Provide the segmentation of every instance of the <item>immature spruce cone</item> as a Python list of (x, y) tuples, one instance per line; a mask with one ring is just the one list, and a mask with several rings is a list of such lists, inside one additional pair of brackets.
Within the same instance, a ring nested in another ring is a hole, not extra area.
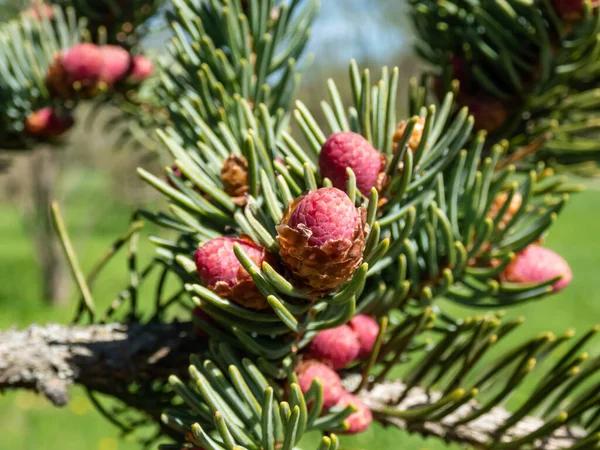
[(50, 107), (46, 107), (32, 113), (28, 116), (25, 122), (25, 132), (31, 136), (42, 138), (47, 138), (58, 137), (67, 131), (74, 123), (73, 119), (70, 115), (60, 116)]
[[(501, 219), (498, 226), (499, 230), (504, 230), (510, 221), (520, 208), (522, 204), (522, 198), (521, 193), (515, 192), (507, 209), (504, 215)], [(494, 220), (496, 219), (500, 211), (504, 206), (508, 199), (508, 194), (505, 192), (500, 192), (495, 198), (488, 212), (488, 217)]]
[(348, 179), (347, 168), (352, 169), (356, 177), (356, 184), (359, 191), (364, 195), (368, 196), (373, 187), (380, 187), (383, 179), (383, 172), (385, 168), (385, 157), (371, 145), (369, 141), (359, 134), (351, 132), (338, 132), (330, 136), (324, 144), (319, 155), (319, 168), (322, 176), (330, 179), (334, 187), (345, 190)]
[[(425, 118), (420, 117), (415, 124), (410, 138), (408, 142), (408, 146), (414, 155), (414, 153), (418, 147), (421, 141), (424, 129), (425, 122)], [(400, 140), (405, 131), (408, 124), (408, 120), (405, 120), (398, 123), (397, 126), (396, 131), (393, 137), (393, 151), (396, 151)]]
[(277, 229), (281, 258), (299, 284), (316, 296), (325, 295), (335, 291), (346, 282), (350, 280), (355, 271), (362, 262), (366, 231), (366, 216), (364, 208), (357, 209), (345, 193), (335, 188), (321, 188), (297, 199), (290, 205)]
[(132, 59), (130, 54), (122, 47), (112, 45), (100, 46), (100, 50), (103, 56), (103, 67), (101, 77), (107, 84), (111, 85), (124, 79), (130, 71), (132, 67)]
[(104, 56), (99, 47), (93, 44), (85, 43), (75, 45), (64, 53), (60, 58), (60, 60), (71, 82), (77, 81), (82, 82), (94, 82), (99, 80), (102, 75), (104, 64)]
[(221, 177), (225, 192), (232, 197), (235, 203), (239, 205), (244, 205), (246, 201), (245, 197), (249, 190), (248, 171), (248, 164), (246, 159), (232, 154), (225, 162), (221, 170)]
[(366, 315), (360, 314), (355, 316), (350, 320), (349, 325), (357, 336), (360, 346), (358, 357), (362, 359), (368, 357), (371, 353), (380, 330), (379, 325), (375, 319)]
[(323, 407), (327, 409), (333, 407), (340, 399), (344, 392), (339, 375), (332, 369), (328, 366), (316, 360), (304, 360), (295, 369), (298, 378), (298, 382), (302, 392), (306, 394), (315, 378), (321, 381), (323, 388)]
[(551, 250), (535, 244), (532, 244), (525, 248), (505, 269), (500, 278), (509, 282), (528, 284), (533, 284), (543, 282), (562, 274), (562, 278), (552, 286), (553, 291), (557, 292), (567, 287), (571, 282), (573, 275), (571, 269), (566, 261), (559, 255)]
[(132, 69), (129, 77), (132, 82), (136, 83), (140, 83), (144, 81), (151, 76), (154, 71), (154, 66), (151, 60), (145, 56), (141, 55), (136, 55), (138, 56), (133, 57), (132, 64)]
[(341, 326), (321, 331), (314, 337), (310, 344), (308, 352), (312, 358), (320, 361), (330, 366), (335, 370), (341, 370), (358, 357), (361, 346), (358, 336), (349, 325), (341, 325)]
[(90, 97), (96, 94), (104, 69), (104, 57), (102, 52), (99, 47), (93, 44), (83, 43), (74, 46), (56, 56), (49, 68), (46, 82), (53, 94), (69, 100), (74, 95), (74, 83), (79, 84), (78, 95)]
[(367, 430), (372, 422), (372, 414), (368, 407), (355, 395), (345, 392), (336, 406), (344, 407), (353, 404), (357, 409), (357, 411), (349, 416), (346, 420), (349, 426), (348, 430), (343, 433), (346, 434), (356, 434)]
[(260, 292), (248, 272), (242, 267), (234, 253), (234, 244), (238, 244), (260, 268), (265, 261), (274, 267), (276, 263), (273, 257), (263, 248), (248, 240), (225, 237), (220, 237), (206, 243), (195, 252), (195, 261), (199, 276), (205, 286), (221, 297), (229, 299), (245, 307), (258, 310), (269, 308), (268, 302)]

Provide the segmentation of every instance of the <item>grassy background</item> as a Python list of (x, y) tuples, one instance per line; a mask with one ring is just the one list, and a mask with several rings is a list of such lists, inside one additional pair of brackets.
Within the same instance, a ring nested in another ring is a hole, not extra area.
[[(522, 315), (528, 319), (525, 325), (506, 340), (512, 343), (542, 331), (562, 332), (571, 327), (582, 331), (600, 321), (600, 292), (596, 286), (600, 263), (600, 242), (596, 229), (600, 216), (600, 192), (593, 190), (574, 196), (550, 234), (546, 245), (562, 254), (572, 265), (575, 276), (572, 286), (563, 293), (507, 311), (507, 316), (514, 317)], [(97, 414), (81, 390), (73, 389), (71, 402), (66, 408), (56, 409), (41, 397), (25, 392), (8, 393), (0, 398), (0, 449), (5, 450), (131, 450), (139, 448), (134, 442), (119, 439), (117, 430)], [(68, 321), (72, 313), (73, 304), (51, 309), (39, 300), (38, 276), (32, 248), (24, 231), (16, 208), (0, 203), (0, 233), (2, 244), (0, 248), (0, 329), (14, 325), (23, 326), (33, 322)], [(67, 223), (84, 268), (89, 268), (97, 257), (126, 229), (131, 209), (116, 202), (101, 178), (90, 177), (77, 195), (72, 197), (64, 207)], [(409, 449), (446, 447), (441, 443), (408, 435), (398, 430), (383, 430), (377, 425), (360, 436), (344, 439), (345, 448)], [(96, 298), (110, 300), (125, 281), (124, 266), (116, 265), (106, 273), (96, 286)], [(467, 315), (475, 312), (447, 304), (456, 314)], [(600, 351), (597, 343), (594, 351)]]

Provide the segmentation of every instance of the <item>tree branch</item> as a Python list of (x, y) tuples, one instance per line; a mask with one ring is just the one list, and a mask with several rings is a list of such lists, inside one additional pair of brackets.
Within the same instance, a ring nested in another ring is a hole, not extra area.
[[(455, 425), (458, 421), (477, 410), (480, 406), (475, 400), (471, 400), (439, 421), (432, 422), (419, 420), (409, 421), (380, 413), (383, 409), (391, 406), (402, 411), (425, 407), (438, 401), (442, 395), (436, 391), (428, 393), (423, 389), (416, 387), (403, 399), (402, 395), (406, 387), (400, 380), (380, 382), (370, 390), (361, 392), (360, 397), (371, 410), (379, 422), (426, 436), (436, 437), (451, 442), (470, 445), (476, 448), (496, 448), (499, 444), (494, 442), (497, 437), (495, 433), (512, 414), (503, 407), (495, 407), (487, 413), (464, 425)], [(575, 427), (560, 426), (549, 436), (542, 439), (532, 439), (531, 449), (558, 450), (572, 447), (580, 439), (587, 435), (584, 431)], [(529, 416), (522, 419), (499, 439), (499, 443), (506, 444), (529, 436), (544, 425), (545, 421), (537, 417)], [(343, 380), (346, 389), (351, 390), (359, 384), (361, 375), (350, 375)], [(514, 447), (509, 448), (521, 448), (522, 444)]]
[(173, 323), (174, 324), (122, 325), (116, 324), (69, 327), (53, 324), (42, 326), (34, 325), (23, 331), (12, 330), (0, 333), (0, 389), (24, 388), (43, 393), (51, 402), (58, 406), (68, 403), (68, 388), (76, 383), (96, 391), (122, 398), (131, 383), (165, 379), (170, 375), (186, 373), (189, 362), (189, 355), (195, 340), (189, 324)]
[[(89, 389), (117, 397), (127, 403), (131, 397), (127, 391), (129, 384), (163, 380), (172, 374), (185, 378), (191, 352), (198, 351), (199, 342), (188, 323), (165, 324), (99, 325), (71, 327), (57, 325), (33, 326), (23, 331), (0, 332), (0, 389), (27, 389), (43, 392), (56, 406), (68, 403), (68, 387), (78, 383)], [(490, 448), (495, 432), (511, 414), (505, 408), (497, 407), (468, 424), (456, 426), (456, 422), (479, 407), (477, 401), (470, 401), (439, 421), (431, 422), (418, 420), (408, 421), (382, 413), (383, 409), (391, 406), (403, 411), (428, 406), (440, 399), (440, 393), (428, 393), (419, 388), (412, 389), (405, 399), (401, 399), (405, 386), (401, 381), (386, 381), (360, 393), (362, 400), (372, 409), (376, 419), (383, 423), (427, 436), (434, 436), (448, 441), (471, 445), (480, 448)], [(533, 448), (556, 450), (570, 447), (586, 434), (576, 428), (563, 426), (554, 431), (551, 436), (543, 440), (535, 440)], [(543, 420), (533, 417), (525, 417), (502, 437), (501, 442), (512, 442), (532, 434), (544, 424)], [(343, 379), (347, 389), (352, 392), (361, 380), (359, 375), (349, 374)]]

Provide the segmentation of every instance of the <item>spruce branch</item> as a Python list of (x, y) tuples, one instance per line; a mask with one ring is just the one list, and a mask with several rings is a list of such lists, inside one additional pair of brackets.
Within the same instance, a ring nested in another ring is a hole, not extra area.
[(568, 170), (567, 165), (572, 165), (575, 173), (591, 175), (595, 173), (591, 164), (579, 166), (597, 154), (597, 107), (598, 67), (595, 55), (598, 47), (596, 32), (599, 14), (597, 6), (590, 2), (570, 2), (572, 12), (562, 11), (567, 3), (552, 1), (538, 1), (526, 6), (517, 0), (498, 2), (456, 0), (452, 2), (411, 1), (413, 22), (421, 39), (417, 41), (416, 50), (423, 58), (435, 66), (436, 89), (446, 86), (455, 78), (461, 83), (461, 103), (471, 105), (479, 111), (479, 126), (490, 130), (495, 139), (508, 139), (511, 154), (545, 136), (552, 136), (535, 152), (518, 165), (528, 169), (537, 161), (548, 161), (558, 170)]
[(78, 326), (66, 326), (51, 324), (43, 326), (33, 325), (25, 330), (9, 330), (0, 333), (0, 389), (27, 389), (43, 393), (54, 405), (61, 406), (68, 402), (68, 388), (75, 383), (91, 390), (124, 399), (128, 399), (128, 386), (133, 383), (144, 384), (166, 379), (173, 374), (182, 374), (188, 362), (189, 354), (197, 345), (197, 340), (191, 332), (190, 324), (178, 323), (165, 324), (155, 323), (146, 325), (138, 324), (117, 324)]

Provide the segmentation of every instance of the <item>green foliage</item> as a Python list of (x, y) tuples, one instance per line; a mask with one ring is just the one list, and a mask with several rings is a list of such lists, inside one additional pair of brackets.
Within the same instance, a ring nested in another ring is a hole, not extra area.
[[(598, 88), (597, 40), (596, 32), (600, 15), (590, 2), (581, 2), (581, 11), (564, 18), (560, 17), (551, 1), (523, 2), (519, 0), (509, 0), (501, 2), (457, 0), (453, 2), (411, 1), (413, 19), (421, 39), (417, 40), (417, 50), (424, 59), (436, 66), (436, 74), (447, 84), (454, 77), (458, 77), (463, 90), (473, 93), (485, 92), (493, 98), (500, 100), (509, 113), (507, 120), (495, 133), (495, 137), (509, 139), (510, 151), (516, 151), (522, 146), (532, 143), (544, 142), (542, 148), (525, 161), (552, 160), (556, 169), (565, 169), (562, 164), (571, 164), (574, 171), (583, 175), (596, 173), (588, 160), (598, 158), (597, 130), (598, 103), (596, 99)], [(482, 107), (497, 108), (497, 104), (492, 105), (482, 100)]]
[[(0, 25), (0, 138), (2, 148), (23, 149), (32, 145), (23, 134), (25, 121), (32, 112), (54, 103), (46, 84), (46, 75), (56, 53), (82, 41), (85, 33), (86, 21), (76, 16), (73, 9), (64, 10), (54, 7), (55, 20), (49, 21), (46, 17), (39, 20), (27, 17)], [(61, 103), (56, 105), (63, 109), (70, 107)]]
[[(170, 382), (173, 389), (184, 401), (187, 409), (167, 410), (160, 419), (169, 427), (180, 433), (182, 442), (188, 441), (209, 450), (217, 450), (223, 448), (233, 448), (237, 445), (251, 450), (272, 449), (293, 449), (305, 433), (315, 430), (347, 430), (347, 424), (343, 421), (355, 410), (353, 406), (334, 408), (323, 414), (323, 385), (316, 379), (305, 396), (301, 391), (291, 367), (290, 360), (284, 361), (283, 382), (265, 378), (260, 367), (247, 358), (240, 359), (227, 345), (211, 341), (210, 357), (216, 360), (193, 356), (189, 370), (190, 382), (188, 386), (176, 377), (171, 377)], [(339, 449), (339, 441), (335, 433), (321, 440), (319, 450)], [(160, 449), (169, 450), (177, 446), (163, 445)], [(190, 428), (192, 437), (188, 438)]]

